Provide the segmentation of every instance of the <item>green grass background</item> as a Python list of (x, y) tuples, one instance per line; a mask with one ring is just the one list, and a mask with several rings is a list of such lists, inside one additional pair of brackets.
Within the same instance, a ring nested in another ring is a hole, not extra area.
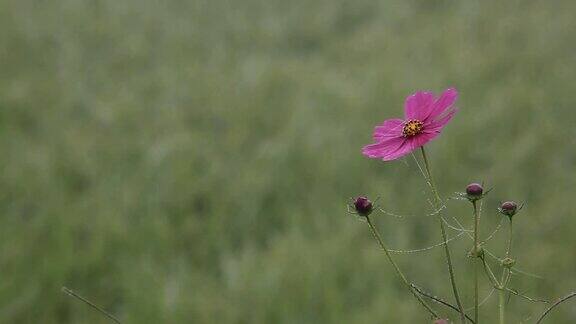
[[(62, 0), (56, 1), (0, 0), (0, 323), (107, 323), (100, 315), (59, 291), (62, 286), (70, 287), (130, 323), (427, 323), (428, 317), (401, 284), (369, 234), (366, 224), (345, 213), (348, 198), (357, 195), (381, 196), (382, 208), (396, 213), (422, 215), (429, 212), (426, 188), (411, 158), (389, 163), (363, 158), (359, 148), (371, 141), (372, 127), (384, 119), (402, 115), (404, 97), (417, 89), (440, 91), (452, 85), (460, 89), (459, 114), (428, 149), (441, 192), (448, 197), (472, 181), (485, 181), (493, 190), (486, 202), (482, 229), (485, 235), (502, 219), (495, 210), (500, 200), (513, 199), (527, 203), (516, 221), (513, 253), (519, 268), (545, 277), (514, 276), (513, 286), (531, 296), (554, 298), (576, 289), (575, 149), (576, 99), (576, 3), (572, 1), (483, 1), (202, 0)], [(391, 248), (417, 248), (440, 242), (435, 219), (423, 216), (400, 219), (379, 215), (374, 219)], [(427, 253), (395, 256), (412, 280), (452, 301), (441, 249)], [(458, 278), (467, 308), (472, 305), (471, 267), (465, 255), (471, 244), (468, 239), (452, 244)], [(545, 306), (511, 298), (509, 323), (532, 322)], [(575, 323), (576, 303), (563, 305), (547, 323)], [(449, 213), (470, 225), (471, 211), (467, 202), (450, 202)], [(495, 323), (496, 295), (481, 307), (484, 323)], [(488, 246), (501, 256), (504, 230)], [(491, 290), (486, 280), (482, 281), (482, 296)], [(439, 306), (444, 315), (457, 317)]]

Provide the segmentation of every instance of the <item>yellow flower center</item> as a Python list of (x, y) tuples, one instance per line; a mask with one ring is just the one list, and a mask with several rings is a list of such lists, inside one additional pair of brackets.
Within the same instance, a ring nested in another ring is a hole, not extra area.
[(417, 120), (408, 120), (405, 124), (402, 131), (402, 135), (405, 137), (411, 137), (421, 133), (423, 128), (423, 124), (421, 121)]

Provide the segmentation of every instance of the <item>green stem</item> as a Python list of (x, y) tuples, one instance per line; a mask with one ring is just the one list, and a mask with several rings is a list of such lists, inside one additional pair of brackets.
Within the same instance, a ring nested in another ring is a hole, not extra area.
[(506, 296), (506, 291), (504, 290), (499, 290), (499, 324), (505, 324), (505, 314)]
[(509, 257), (510, 253), (511, 253), (512, 243), (513, 228), (512, 224), (512, 219), (510, 219), (509, 228), (509, 236), (508, 245), (506, 253), (506, 257)]
[[(499, 314), (500, 324), (505, 324), (505, 316), (506, 300), (507, 292), (506, 288), (510, 277), (510, 269), (504, 266), (503, 268), (501, 279), (501, 283), (499, 293)], [(512, 219), (510, 219), (509, 228), (509, 233), (507, 249), (505, 254), (505, 258), (509, 258), (511, 251), (512, 243), (513, 235), (512, 237), (513, 232)]]
[(563, 297), (558, 300), (547, 309), (539, 318), (536, 323), (537, 324), (541, 323), (542, 321), (546, 316), (548, 314), (556, 307), (560, 305), (562, 303), (566, 301), (571, 298), (576, 297), (576, 292), (573, 292)]
[[(510, 273), (510, 268), (504, 267), (503, 272), (502, 285), (505, 289), (511, 276)], [(512, 241), (512, 222), (510, 222), (509, 231), (509, 235), (508, 246), (506, 251), (505, 258), (509, 258), (511, 253)]]
[(67, 294), (83, 302), (97, 311), (109, 319), (118, 324), (121, 324), (120, 320), (119, 320), (114, 316), (92, 302), (71, 290), (66, 287), (62, 287), (62, 291)]
[[(432, 295), (432, 294), (425, 291), (421, 288), (413, 284), (412, 283), (413, 288), (420, 294), (423, 296), (433, 300), (438, 303), (443, 305), (459, 313), (459, 311), (457, 307), (449, 303), (437, 296)], [(471, 323), (474, 324), (476, 323), (473, 320), (470, 316), (466, 315), (467, 320)]]
[(487, 263), (484, 256), (480, 259), (482, 260), (485, 272), (488, 277), (489, 280), (496, 289), (500, 289), (500, 285), (501, 286), (493, 272)]
[(434, 318), (439, 318), (439, 316), (422, 298), (415, 290), (411, 283), (408, 280), (404, 274), (396, 263), (393, 259), (388, 249), (384, 243), (380, 235), (373, 224), (370, 218), (367, 215), (366, 218), (367, 222), (374, 237), (377, 241), (380, 246), (384, 251), (389, 261), (393, 266), (395, 270), (403, 282), (422, 305)]
[[(439, 212), (438, 220), (439, 221), (445, 254), (449, 272), (450, 278), (451, 283), (456, 303), (460, 312), (460, 319), (463, 324), (466, 322), (465, 312), (460, 299), (457, 287), (450, 253), (447, 242), (447, 237), (445, 227), (442, 216)], [(439, 195), (431, 175), (430, 167), (424, 147), (422, 145), (421, 151), (423, 158), (427, 175), (428, 175), (428, 181), (433, 192), (435, 196), (436, 200), (435, 208), (438, 209), (442, 206), (442, 200)]]
[(473, 200), (474, 218), (474, 245), (473, 249), (474, 255), (474, 289), (475, 287), (474, 294), (474, 315), (475, 323), (478, 323), (479, 309), (479, 291), (478, 268), (479, 264), (478, 249), (479, 223), (479, 211), (477, 207), (477, 201)]

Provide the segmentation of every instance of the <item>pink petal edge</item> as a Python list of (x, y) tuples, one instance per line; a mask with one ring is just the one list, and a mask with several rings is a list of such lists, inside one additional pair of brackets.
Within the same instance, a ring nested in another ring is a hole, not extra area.
[(433, 134), (422, 133), (412, 138), (406, 139), (402, 146), (401, 146), (396, 150), (385, 155), (381, 157), (383, 161), (388, 161), (395, 160), (404, 156), (412, 152), (420, 147), (424, 145), (439, 135), (439, 133)]
[(405, 138), (401, 136), (397, 137), (393, 137), (385, 139), (383, 141), (376, 143), (367, 145), (362, 149), (362, 153), (366, 156), (370, 158), (379, 158), (397, 150), (405, 142)]
[(443, 113), (450, 107), (454, 104), (458, 97), (458, 91), (454, 88), (447, 88), (433, 104), (429, 114), (426, 118), (429, 120), (434, 120)]
[(389, 119), (384, 121), (381, 125), (375, 127), (373, 134), (373, 139), (377, 141), (389, 137), (393, 137), (398, 136), (402, 134), (402, 129), (404, 122), (402, 119)]
[(424, 126), (425, 133), (426, 132), (440, 132), (450, 121), (458, 110), (457, 108), (453, 108), (445, 114), (436, 120), (434, 120)]

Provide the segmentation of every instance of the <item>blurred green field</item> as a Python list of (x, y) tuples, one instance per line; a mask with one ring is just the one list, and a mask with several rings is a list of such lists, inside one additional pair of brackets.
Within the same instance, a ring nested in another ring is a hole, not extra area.
[[(485, 181), (493, 190), (486, 202), (482, 229), (487, 234), (501, 219), (495, 210), (500, 200), (513, 199), (527, 203), (517, 220), (514, 253), (520, 268), (545, 278), (514, 277), (513, 286), (531, 296), (554, 298), (576, 289), (576, 222), (573, 205), (576, 181), (576, 81), (576, 3), (572, 1), (473, 1), (215, 0), (173, 1), (133, 0), (0, 0), (0, 323), (108, 323), (99, 314), (59, 291), (62, 286), (70, 287), (118, 316), (125, 323), (427, 323), (428, 318), (401, 284), (369, 234), (367, 226), (345, 212), (349, 197), (361, 194), (381, 197), (382, 208), (399, 214), (428, 214), (426, 188), (411, 159), (386, 164), (360, 155), (361, 146), (371, 141), (372, 126), (387, 118), (401, 115), (404, 97), (416, 89), (442, 90), (452, 85), (460, 89), (459, 112), (442, 136), (429, 146), (433, 170), (445, 197), (474, 181)], [(377, 224), (391, 248), (408, 249), (439, 243), (438, 225), (430, 216), (395, 218), (378, 215)], [(441, 249), (425, 254), (397, 255), (397, 260), (415, 282), (452, 301)], [(471, 243), (464, 238), (452, 247), (466, 306), (472, 306), (471, 268), (465, 255)], [(544, 307), (513, 297), (510, 302), (509, 323), (532, 322)], [(576, 303), (563, 305), (546, 323), (576, 323)], [(448, 210), (468, 225), (472, 214), (466, 202), (452, 202)], [(495, 323), (496, 295), (482, 307), (484, 323)], [(488, 246), (502, 255), (503, 231)], [(438, 305), (437, 309), (455, 319), (454, 315)], [(482, 296), (491, 290), (484, 280)]]

